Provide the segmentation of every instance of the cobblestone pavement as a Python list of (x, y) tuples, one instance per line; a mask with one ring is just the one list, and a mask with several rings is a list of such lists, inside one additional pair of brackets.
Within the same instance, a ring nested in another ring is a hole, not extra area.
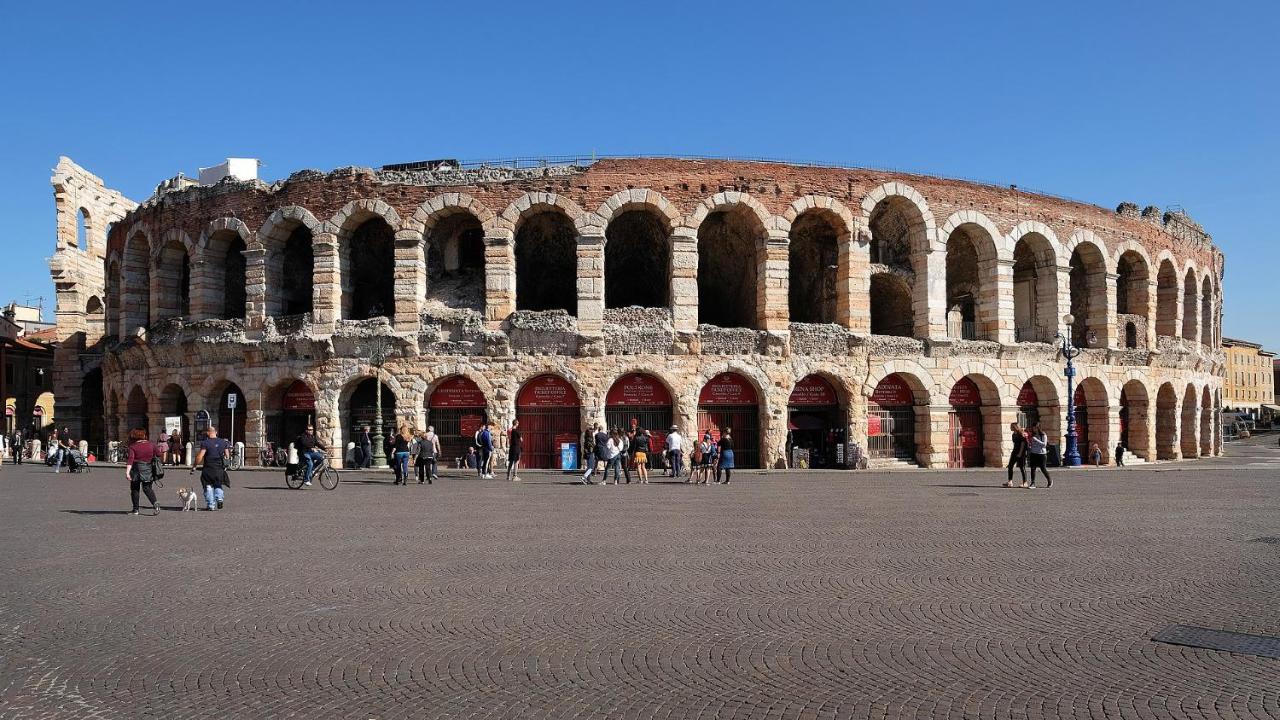
[[(1139, 469), (1058, 471), (1052, 490), (1005, 490), (995, 472), (739, 474), (731, 486), (575, 486), (552, 474), (529, 474), (521, 485), (450, 477), (432, 486), (393, 487), (385, 475), (349, 475), (335, 492), (286, 490), (279, 473), (240, 473), (222, 513), (179, 513), (175, 490), (190, 477), (170, 472), (159, 517), (131, 517), (121, 470), (106, 468), (76, 477), (8, 466), (0, 474), (0, 716), (7, 718), (445, 717), (720, 718), (1046, 717), (1107, 718), (1280, 717), (1280, 660), (1155, 643), (1150, 637), (1172, 623), (1280, 636), (1280, 544), (1256, 539), (1280, 536), (1280, 465), (1243, 471), (1227, 459)], [(1256, 443), (1249, 455), (1280, 458), (1280, 451)]]

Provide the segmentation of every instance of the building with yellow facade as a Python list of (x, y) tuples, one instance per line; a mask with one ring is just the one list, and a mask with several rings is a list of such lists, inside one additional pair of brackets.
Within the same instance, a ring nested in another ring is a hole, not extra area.
[(1275, 353), (1263, 350), (1260, 344), (1224, 337), (1222, 343), (1225, 355), (1226, 375), (1224, 386), (1224, 410), (1233, 411), (1269, 425), (1275, 406), (1275, 384), (1273, 368)]

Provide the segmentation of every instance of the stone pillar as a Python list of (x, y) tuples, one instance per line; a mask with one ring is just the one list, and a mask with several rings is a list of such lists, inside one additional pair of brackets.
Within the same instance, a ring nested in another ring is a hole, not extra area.
[[(1140, 338), (1140, 347), (1152, 350), (1157, 349), (1158, 302), (1158, 287), (1153, 274), (1146, 286), (1147, 322), (1145, 337)], [(1122, 344), (1122, 340), (1118, 338), (1117, 344)]]
[(1007, 344), (1016, 343), (1013, 280), (1013, 258), (1000, 258), (990, 262), (993, 270), (989, 276), (994, 279), (994, 283), (984, 283), (982, 291), (983, 297), (979, 304), (979, 310), (985, 306), (991, 308), (993, 314), (985, 328), (985, 339)]
[(870, 333), (870, 271), (869, 236), (859, 231), (841, 245), (838, 261), (838, 295), (837, 322), (853, 332), (866, 335)]
[[(1050, 331), (1044, 340), (1051, 341), (1053, 336), (1064, 331), (1063, 317), (1071, 312), (1070, 273), (1070, 265), (1057, 265), (1055, 269), (1056, 274), (1058, 295), (1056, 304), (1057, 310), (1054, 317), (1045, 324)], [(1066, 403), (1064, 398), (1063, 404), (1065, 408)]]
[(944, 251), (935, 251), (930, 249), (924, 253), (918, 252), (913, 253), (912, 260), (915, 277), (913, 284), (913, 310), (915, 321), (915, 337), (939, 340), (947, 338), (946, 315), (946, 255)]
[(313, 259), (314, 267), (313, 290), (313, 324), (317, 334), (332, 334), (341, 313), (342, 283), (338, 241), (336, 234), (329, 232), (322, 232), (313, 236)]
[(1104, 291), (1103, 295), (1105, 299), (1103, 307), (1098, 308), (1096, 302), (1090, 304), (1090, 317), (1087, 322), (1088, 328), (1097, 332), (1098, 340), (1096, 347), (1105, 348), (1123, 346), (1123, 341), (1117, 342), (1117, 284), (1119, 277), (1116, 273), (1109, 272), (1104, 274)]
[(419, 328), (421, 315), (426, 293), (426, 268), (424, 246), (422, 236), (414, 230), (400, 230), (395, 233), (394, 248), (394, 291), (395, 313), (392, 319), (395, 330), (399, 332), (414, 332)]
[(576, 261), (577, 275), (576, 282), (578, 330), (581, 335), (589, 337), (601, 337), (603, 333), (603, 323), (605, 304), (605, 270), (604, 235), (584, 235), (577, 237), (576, 250)]
[(773, 333), (786, 333), (789, 329), (789, 238), (787, 232), (771, 229), (767, 234), (764, 251), (759, 258), (757, 265), (757, 324), (760, 329)]
[(1156, 460), (1155, 449), (1155, 439), (1152, 429), (1151, 415), (1153, 404), (1149, 401), (1136, 405), (1131, 398), (1128, 410), (1128, 434), (1130, 445), (1126, 447), (1126, 451), (1134, 454), (1148, 461)]
[(950, 417), (951, 407), (947, 405), (929, 405), (927, 406), (916, 406), (917, 438), (917, 456), (923, 467), (937, 468), (946, 467), (950, 445)]
[(687, 227), (676, 227), (671, 236), (672, 248), (671, 297), (674, 329), (678, 332), (695, 332), (699, 321), (698, 312), (698, 243), (695, 230)]
[(1190, 409), (1182, 402), (1185, 398), (1180, 397), (1180, 403), (1179, 448), (1181, 452), (1181, 457), (1185, 459), (1198, 457), (1200, 448), (1199, 439), (1199, 409), (1200, 401), (1198, 396)]
[(510, 231), (502, 230), (490, 230), (485, 237), (485, 318), (487, 326), (492, 330), (496, 330), (516, 308), (516, 289), (515, 261), (513, 249), (513, 237)]
[[(247, 332), (260, 336), (267, 313), (266, 248), (256, 244), (243, 252), (246, 259), (246, 295), (245, 324)], [(280, 288), (274, 288), (278, 293)]]

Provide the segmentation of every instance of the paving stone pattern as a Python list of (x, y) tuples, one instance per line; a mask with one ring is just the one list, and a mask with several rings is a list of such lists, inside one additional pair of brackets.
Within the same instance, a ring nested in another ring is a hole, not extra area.
[(1280, 661), (1152, 642), (1151, 636), (1176, 622), (1242, 633), (1280, 636), (1280, 548), (1252, 538), (1280, 535), (1280, 470), (1217, 470), (1225, 459), (1143, 469), (1057, 472), (1052, 490), (1003, 490), (995, 472), (740, 474), (728, 488), (675, 485), (580, 487), (551, 474), (530, 474), (522, 485), (450, 477), (433, 486), (392, 487), (386, 475), (350, 474), (335, 492), (286, 490), (278, 473), (239, 473), (225, 512), (180, 513), (174, 491), (188, 476), (170, 473), (159, 517), (127, 517), (127, 487), (115, 468), (75, 477), (7, 466), (0, 475), (0, 718), (403, 718), (412, 717), (835, 718), (960, 717), (1183, 718), (1280, 716)]

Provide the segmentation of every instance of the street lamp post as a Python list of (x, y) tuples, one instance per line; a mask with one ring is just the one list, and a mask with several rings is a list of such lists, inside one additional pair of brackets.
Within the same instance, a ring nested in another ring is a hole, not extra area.
[[(1063, 460), (1064, 466), (1080, 466), (1082, 462), (1078, 447), (1074, 398), (1074, 383), (1075, 369), (1072, 360), (1080, 355), (1082, 349), (1074, 346), (1072, 339), (1072, 328), (1075, 319), (1073, 315), (1067, 314), (1062, 318), (1065, 325), (1065, 333), (1059, 333), (1054, 337), (1061, 342), (1061, 352), (1067, 362), (1064, 373), (1067, 380), (1067, 411), (1065, 445)], [(1086, 341), (1090, 344), (1096, 343), (1096, 333), (1089, 331), (1086, 335)]]
[(373, 455), (372, 459), (375, 466), (380, 467), (386, 464), (387, 460), (383, 448), (384, 437), (383, 432), (383, 414), (381, 396), (381, 372), (391, 351), (384, 339), (380, 340), (373, 345), (370, 351), (369, 360), (371, 365), (376, 368), (375, 411), (375, 425), (374, 434), (371, 439)]

